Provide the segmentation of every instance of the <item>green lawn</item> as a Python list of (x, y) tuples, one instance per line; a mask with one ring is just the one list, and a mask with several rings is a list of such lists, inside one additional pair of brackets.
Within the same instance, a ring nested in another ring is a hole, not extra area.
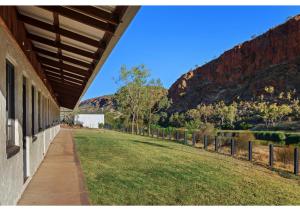
[(226, 156), (171, 142), (105, 130), (97, 130), (79, 129), (74, 131), (76, 146), (84, 173), (91, 203), (101, 205), (243, 205), (300, 204), (300, 179), (287, 179), (265, 168), (254, 165), (249, 162), (239, 160)]

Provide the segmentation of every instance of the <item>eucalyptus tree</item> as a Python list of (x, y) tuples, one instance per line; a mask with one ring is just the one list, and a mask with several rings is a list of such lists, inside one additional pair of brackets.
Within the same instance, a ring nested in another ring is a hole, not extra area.
[(128, 70), (125, 65), (121, 67), (119, 79), (116, 81), (121, 84), (121, 88), (117, 91), (115, 99), (116, 99), (119, 110), (131, 121), (131, 128), (132, 134), (134, 131), (134, 127), (139, 128), (138, 122), (141, 117), (141, 113), (144, 97), (144, 88), (147, 82), (149, 75), (149, 70), (143, 65), (138, 65), (140, 66), (135, 66)]

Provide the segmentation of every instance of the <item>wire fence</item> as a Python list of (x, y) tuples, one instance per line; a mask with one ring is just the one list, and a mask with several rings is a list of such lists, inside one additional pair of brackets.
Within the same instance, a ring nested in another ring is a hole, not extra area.
[(111, 125), (105, 124), (104, 128), (121, 132), (151, 137), (165, 141), (172, 141), (209, 151), (231, 156), (240, 159), (245, 160), (268, 167), (272, 170), (282, 170), (299, 176), (299, 148), (295, 146), (270, 144), (264, 145), (259, 143), (259, 141), (247, 140), (237, 140), (233, 137), (228, 137), (217, 135), (202, 134), (201, 132), (195, 131), (189, 134), (187, 130), (182, 130), (159, 128), (153, 129), (149, 131), (144, 128), (132, 131), (130, 128), (124, 127), (117, 129), (112, 127)]

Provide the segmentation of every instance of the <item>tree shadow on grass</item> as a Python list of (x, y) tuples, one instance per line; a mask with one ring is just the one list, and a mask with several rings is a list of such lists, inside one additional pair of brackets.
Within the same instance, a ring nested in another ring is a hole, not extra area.
[(163, 145), (155, 143), (147, 142), (140, 141), (136, 140), (133, 140), (133, 142), (138, 143), (144, 144), (152, 146), (160, 147), (165, 148), (170, 148), (170, 147)]

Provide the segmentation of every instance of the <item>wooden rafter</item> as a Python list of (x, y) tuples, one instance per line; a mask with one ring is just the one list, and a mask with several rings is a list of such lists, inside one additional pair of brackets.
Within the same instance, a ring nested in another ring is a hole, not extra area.
[(28, 33), (28, 38), (34, 41), (36, 41), (41, 43), (47, 45), (58, 48), (61, 48), (62, 50), (69, 51), (69, 52), (84, 56), (88, 58), (95, 59), (97, 58), (95, 54), (89, 51), (84, 50), (68, 45), (60, 43), (56, 43), (55, 41), (36, 35)]
[(31, 17), (20, 14), (18, 14), (18, 19), (23, 22), (30, 25), (34, 26), (53, 33), (59, 34), (66, 37), (86, 44), (91, 46), (98, 47), (104, 49), (106, 48), (106, 44), (104, 42), (100, 42), (94, 39), (76, 33), (62, 28), (58, 26), (59, 27), (55, 27), (52, 25), (39, 20), (35, 19)]
[[(66, 56), (62, 55), (61, 57), (63, 61), (64, 61), (87, 68), (91, 68), (92, 66), (92, 65), (86, 62), (79, 60)], [(55, 59), (59, 59), (59, 57), (58, 53), (56, 53), (46, 50), (45, 50), (37, 47), (33, 47), (33, 50), (44, 55), (51, 57)]]
[[(87, 80), (86, 78), (79, 75), (76, 75), (69, 72), (64, 71), (63, 75), (74, 78), (75, 79), (82, 81), (86, 81)], [(48, 66), (42, 65), (42, 67), (43, 67), (45, 71), (58, 75), (60, 75), (60, 74), (59, 70)]]
[(51, 77), (47, 80), (50, 80), (52, 84), (56, 84), (56, 85), (58, 84), (62, 86), (62, 87), (67, 89), (68, 88), (72, 88), (76, 90), (81, 90), (84, 88), (80, 85), (78, 85), (70, 83), (66, 81), (63, 83), (59, 80), (55, 79), (57, 78), (51, 78)]
[(39, 59), (42, 64), (44, 64), (55, 67), (59, 69), (61, 68), (77, 74), (85, 76), (89, 76), (90, 75), (89, 71), (67, 64), (63, 63), (62, 64), (57, 61), (55, 61), (51, 59), (45, 58), (47, 57), (38, 56)]
[(61, 73), (59, 72), (54, 72), (47, 69), (45, 69), (45, 74), (48, 75), (54, 75), (52, 76), (62, 77), (62, 79), (70, 79), (75, 81), (75, 82), (77, 81), (79, 83), (83, 83), (84, 81), (84, 80), (73, 76), (73, 75), (66, 73), (65, 73), (61, 76)]
[[(71, 71), (62, 70), (64, 71), (64, 75), (68, 75), (75, 78), (79, 78), (78, 79), (86, 81), (87, 79), (87, 77), (82, 75), (75, 74), (74, 72), (69, 72)], [(58, 74), (59, 74), (59, 70), (51, 66), (48, 66), (44, 64), (42, 64), (42, 66), (44, 69), (45, 70), (46, 70), (57, 73)]]
[(97, 19), (93, 18), (89, 16), (61, 6), (39, 6), (39, 7), (49, 11), (58, 13), (58, 14), (68, 18), (76, 21), (90, 26), (98, 29), (104, 31), (108, 32), (112, 34), (114, 33), (116, 28), (114, 25), (106, 23)]
[[(24, 43), (24, 38), (18, 40), (23, 50), (27, 56), (31, 52), (28, 58), (32, 59), (37, 67), (38, 73), (41, 73), (41, 79), (49, 85), (51, 90), (53, 90), (52, 94), (62, 106), (73, 108), (80, 97), (95, 68), (98, 64), (103, 54), (111, 40), (124, 15), (127, 10), (127, 6), (119, 6), (108, 10), (102, 7), (86, 6), (37, 6), (52, 13), (53, 19), (48, 17), (44, 17), (45, 11), (38, 10), (30, 11), (21, 7), (15, 10), (14, 16), (18, 23), (25, 29), (23, 34), (30, 44), (23, 47)], [(79, 29), (75, 28), (82, 25), (87, 25), (105, 33), (101, 39), (90, 37), (87, 32), (88, 28)], [(74, 26), (69, 26), (71, 22), (60, 23), (62, 20), (61, 16), (74, 21)], [(14, 35), (19, 33), (19, 29), (15, 31), (16, 26), (12, 28)], [(48, 37), (46, 31), (55, 35), (55, 38)], [(64, 38), (70, 40), (70, 42), (64, 42)], [(6, 21), (10, 24), (10, 19)], [(44, 47), (46, 45), (51, 47)], [(89, 50), (94, 48), (96, 50)], [(44, 45), (38, 45), (39, 43)]]
[(118, 25), (120, 22), (118, 15), (102, 10), (92, 6), (66, 6), (72, 9), (83, 13), (88, 14), (93, 17), (98, 19), (109, 23), (114, 25)]
[[(57, 13), (53, 12), (53, 23), (54, 27), (56, 30), (56, 32), (59, 27), (59, 18)], [(62, 48), (58, 47), (58, 56), (59, 62), (61, 66), (63, 65), (62, 58), (62, 54), (61, 49)], [(56, 37), (55, 42), (59, 44), (59, 46), (61, 42), (60, 35), (59, 33), (55, 33)], [(64, 77), (62, 68), (59, 68), (61, 79), (63, 83), (64, 81)]]

